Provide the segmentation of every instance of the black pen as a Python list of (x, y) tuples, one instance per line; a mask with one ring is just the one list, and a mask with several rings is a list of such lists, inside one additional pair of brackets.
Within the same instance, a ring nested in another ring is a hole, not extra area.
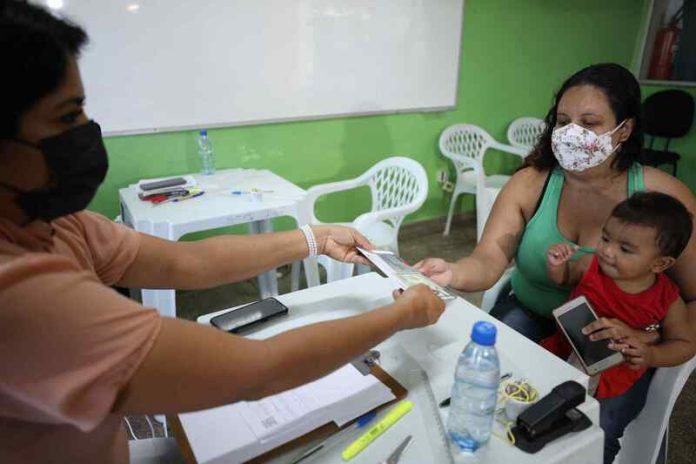
[[(440, 409), (441, 408), (447, 407), (450, 405), (451, 401), (451, 397), (448, 397), (439, 404)], [(499, 378), (501, 382), (511, 377), (513, 373), (509, 372), (504, 374)]]

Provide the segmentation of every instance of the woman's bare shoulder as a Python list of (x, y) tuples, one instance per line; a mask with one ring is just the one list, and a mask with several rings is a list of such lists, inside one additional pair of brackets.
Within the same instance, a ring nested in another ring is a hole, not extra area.
[(514, 174), (506, 186), (517, 195), (521, 195), (525, 197), (537, 198), (540, 194), (546, 180), (549, 174), (549, 170), (538, 170), (533, 167), (525, 167)]
[(527, 166), (517, 171), (511, 178), (510, 182), (522, 186), (531, 187), (535, 186), (540, 183), (542, 188), (550, 170), (539, 170), (531, 166)]
[(668, 174), (661, 170), (652, 167), (644, 166), (644, 180), (646, 189), (663, 193), (670, 195), (678, 199), (688, 207), (692, 212), (696, 212), (696, 199), (690, 189), (682, 182), (678, 179)]
[(539, 170), (533, 167), (525, 167), (514, 174), (506, 185), (501, 194), (505, 198), (516, 203), (524, 213), (526, 218), (529, 214), (536, 206), (542, 193), (544, 185), (549, 174), (549, 170)]

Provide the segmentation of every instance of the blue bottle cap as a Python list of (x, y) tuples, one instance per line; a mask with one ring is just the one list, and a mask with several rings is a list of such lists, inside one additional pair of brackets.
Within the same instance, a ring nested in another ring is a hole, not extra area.
[(479, 321), (474, 324), (471, 334), (471, 338), (476, 344), (487, 346), (491, 346), (495, 344), (497, 331), (496, 327), (492, 324), (488, 322), (484, 321)]
[(207, 130), (208, 129), (201, 129), (199, 133), (202, 136), (206, 136), (208, 135)]

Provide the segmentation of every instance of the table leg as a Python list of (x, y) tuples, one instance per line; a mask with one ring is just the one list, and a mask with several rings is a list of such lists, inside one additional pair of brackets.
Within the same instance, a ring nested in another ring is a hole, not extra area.
[[(278, 285), (276, 273), (276, 269), (274, 268), (259, 275), (257, 278), (259, 288), (260, 298), (262, 299), (278, 295)], [(270, 219), (266, 219), (266, 220), (251, 222), (248, 227), (250, 232), (255, 234), (262, 233), (268, 233), (273, 232), (272, 223)]]
[(318, 268), (317, 258), (315, 257), (313, 258), (307, 258), (303, 261), (304, 265), (305, 275), (308, 287), (312, 287), (320, 285), (319, 271)]

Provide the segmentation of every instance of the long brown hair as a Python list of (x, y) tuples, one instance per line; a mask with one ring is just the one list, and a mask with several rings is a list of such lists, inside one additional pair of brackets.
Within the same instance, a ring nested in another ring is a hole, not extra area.
[(550, 170), (559, 164), (553, 153), (551, 142), (552, 134), (557, 122), (557, 110), (559, 102), (566, 91), (573, 87), (584, 85), (590, 85), (602, 91), (606, 96), (617, 123), (629, 119), (633, 120), (633, 129), (629, 138), (621, 144), (617, 155), (612, 163), (612, 167), (620, 171), (625, 171), (635, 162), (640, 160), (643, 143), (643, 135), (641, 123), (641, 97), (640, 86), (632, 73), (622, 66), (614, 63), (607, 63), (593, 65), (580, 70), (565, 81), (555, 96), (553, 104), (545, 118), (546, 127), (533, 150), (525, 159), (523, 167), (531, 166), (539, 170)]

